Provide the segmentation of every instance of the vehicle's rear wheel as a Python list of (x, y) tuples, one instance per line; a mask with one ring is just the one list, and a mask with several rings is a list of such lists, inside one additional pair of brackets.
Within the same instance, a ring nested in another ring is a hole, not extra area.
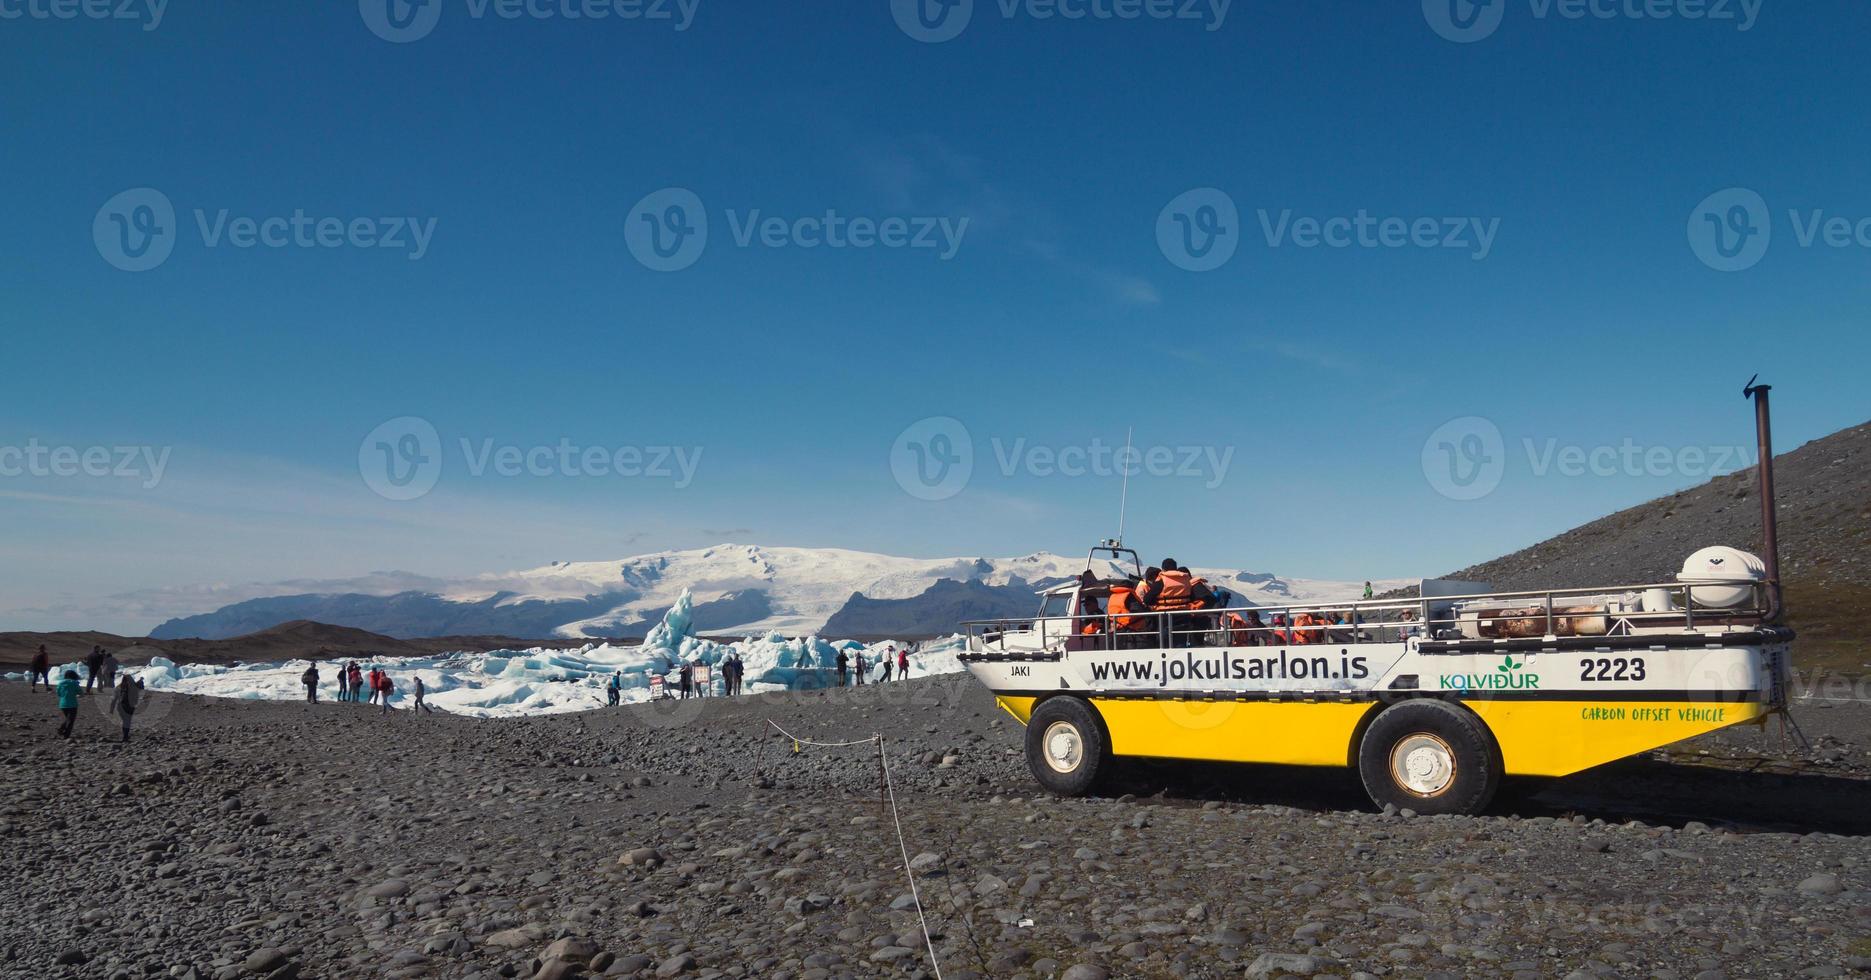
[(1370, 798), (1379, 805), (1390, 804), (1424, 814), (1477, 814), (1492, 800), (1501, 780), (1499, 754), (1492, 735), (1478, 717), (1462, 708), (1439, 700), (1412, 699), (1387, 707), (1371, 724), (1359, 747), (1359, 774)]
[(1109, 770), (1109, 738), (1102, 721), (1095, 710), (1085, 701), (1072, 696), (1055, 696), (1041, 703), (1028, 719), (1025, 737), (1027, 759), (1037, 781), (1049, 791), (1062, 796), (1083, 796), (1090, 792), (1101, 775)]

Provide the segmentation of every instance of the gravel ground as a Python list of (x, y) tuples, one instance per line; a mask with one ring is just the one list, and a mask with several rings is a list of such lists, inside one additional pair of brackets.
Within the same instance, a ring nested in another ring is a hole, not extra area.
[(965, 676), (854, 690), (699, 702), (516, 721), (380, 713), (363, 707), (151, 696), (135, 741), (118, 745), (98, 697), (83, 707), (76, 738), (59, 741), (51, 697), (0, 683), (0, 923), (0, 975), (29, 977), (933, 977), (889, 811), (880, 803), (878, 754), (871, 745), (794, 750), (768, 718), (806, 738), (841, 741), (883, 731), (904, 834), (944, 977), (1492, 976), (1609, 977), (1833, 976), (1871, 967), (1871, 779), (1871, 705), (1800, 708), (1813, 751), (1793, 751), (1775, 730), (1729, 733), (1545, 787), (1517, 786), (1489, 817), (1427, 818), (1371, 812), (1348, 774), (1240, 767), (1141, 768), (1120, 797), (1068, 802), (1037, 796), (1019, 751), (1021, 729)]

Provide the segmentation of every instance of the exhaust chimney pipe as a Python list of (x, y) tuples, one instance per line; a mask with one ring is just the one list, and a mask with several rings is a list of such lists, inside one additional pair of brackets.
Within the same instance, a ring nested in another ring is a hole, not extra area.
[(1744, 386), (1744, 396), (1754, 401), (1756, 418), (1758, 453), (1758, 487), (1762, 514), (1763, 554), (1768, 592), (1768, 609), (1765, 621), (1771, 622), (1780, 618), (1783, 608), (1779, 563), (1769, 395), (1772, 385), (1756, 384), (1757, 374)]

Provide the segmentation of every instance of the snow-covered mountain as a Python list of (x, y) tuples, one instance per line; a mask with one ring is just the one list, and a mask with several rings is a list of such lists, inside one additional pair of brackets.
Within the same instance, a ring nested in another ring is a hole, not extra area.
[[(642, 636), (687, 588), (693, 593), (697, 627), (713, 634), (752, 634), (776, 631), (797, 636), (845, 627), (866, 635), (948, 633), (956, 616), (977, 618), (1025, 614), (1034, 608), (1033, 590), (1079, 574), (1086, 559), (1041, 553), (1014, 558), (906, 558), (857, 551), (725, 544), (705, 549), (660, 552), (612, 561), (558, 562), (539, 568), (451, 580), (427, 580), (424, 590), (386, 588), (397, 576), (384, 573), (351, 582), (320, 582), (317, 590), (257, 596), (205, 614), (172, 619), (151, 633), (158, 638), (236, 636), (292, 619), (309, 619), (402, 637), (483, 634), (590, 637)], [(1248, 602), (1276, 603), (1355, 595), (1363, 583), (1287, 578), (1228, 569), (1201, 568), (1198, 573)], [(1387, 579), (1373, 584), (1380, 590), (1409, 583)]]

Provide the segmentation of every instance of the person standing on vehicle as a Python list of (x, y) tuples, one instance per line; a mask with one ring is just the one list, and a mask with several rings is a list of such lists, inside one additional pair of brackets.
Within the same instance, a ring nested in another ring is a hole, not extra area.
[[(313, 704), (318, 703), (317, 689), (319, 680), (319, 674), (315, 662), (308, 666), (307, 670), (302, 675), (302, 683), (306, 690), (306, 701)], [(339, 675), (342, 679), (342, 671)]]
[(43, 681), (46, 688), (49, 693), (53, 691), (53, 685), (50, 679), (50, 659), (46, 648), (42, 643), (38, 648), (30, 664), (31, 687), (29, 693), (37, 691), (39, 683)]
[(1364, 584), (1362, 596), (1363, 600), (1368, 601), (1374, 599), (1374, 590), (1370, 581), (1366, 580)]
[(127, 743), (130, 739), (133, 716), (138, 707), (144, 688), (140, 681), (127, 675), (119, 679), (115, 687), (111, 708), (120, 718), (122, 726), (122, 741)]
[(76, 671), (68, 669), (63, 672), (63, 678), (57, 686), (58, 706), (64, 717), (64, 722), (59, 731), (60, 737), (67, 738), (71, 736), (78, 712), (78, 699), (82, 689)]

